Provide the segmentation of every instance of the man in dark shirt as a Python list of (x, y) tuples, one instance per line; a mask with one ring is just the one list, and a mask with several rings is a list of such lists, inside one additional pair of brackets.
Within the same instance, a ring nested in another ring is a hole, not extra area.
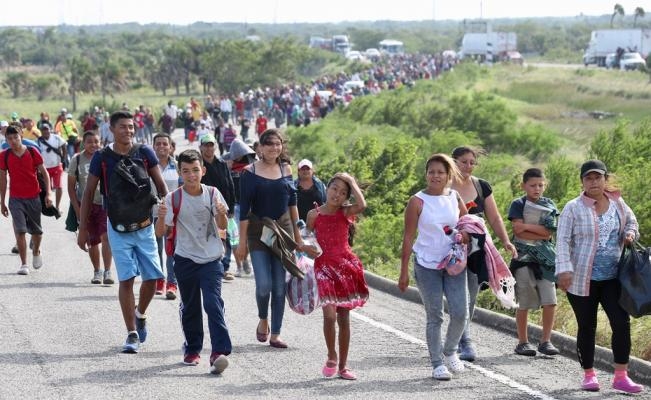
[(325, 204), (326, 198), (326, 189), (324, 183), (314, 175), (313, 165), (311, 161), (307, 159), (303, 159), (298, 164), (298, 178), (295, 183), (298, 190), (297, 195), (297, 206), (299, 214), (299, 218), (305, 221), (309, 210), (313, 209), (315, 201), (319, 205)]
[[(232, 215), (234, 209), (235, 197), (234, 186), (230, 171), (225, 161), (215, 155), (217, 141), (213, 134), (209, 134), (202, 137), (200, 143), (200, 150), (206, 170), (205, 174), (202, 178), (201, 183), (211, 186), (216, 187), (220, 192), (226, 201), (228, 206), (229, 212)], [(224, 280), (229, 281), (234, 280), (234, 274), (229, 271), (232, 250), (227, 233), (222, 238), (225, 250), (224, 256), (222, 262), (224, 269)]]

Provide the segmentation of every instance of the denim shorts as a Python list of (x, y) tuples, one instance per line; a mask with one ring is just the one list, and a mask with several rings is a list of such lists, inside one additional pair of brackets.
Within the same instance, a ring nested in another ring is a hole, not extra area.
[(107, 225), (108, 237), (119, 281), (125, 281), (140, 275), (143, 281), (164, 278), (160, 264), (156, 239), (154, 233), (154, 226), (152, 225), (137, 231), (124, 233), (116, 232), (108, 220)]

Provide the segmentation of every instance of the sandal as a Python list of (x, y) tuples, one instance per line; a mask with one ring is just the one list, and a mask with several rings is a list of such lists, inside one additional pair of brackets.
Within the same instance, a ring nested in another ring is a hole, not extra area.
[(330, 378), (334, 376), (337, 372), (337, 361), (335, 360), (327, 360), (324, 366), (323, 365), (322, 373), (325, 378)]
[(256, 337), (259, 342), (265, 342), (268, 340), (270, 333), (270, 329), (269, 326), (266, 333), (260, 333), (258, 329), (258, 327), (256, 327)]
[(354, 372), (347, 368), (343, 368), (345, 369), (340, 370), (338, 374), (338, 375), (341, 379), (350, 380), (355, 380), (358, 378), (357, 377)]

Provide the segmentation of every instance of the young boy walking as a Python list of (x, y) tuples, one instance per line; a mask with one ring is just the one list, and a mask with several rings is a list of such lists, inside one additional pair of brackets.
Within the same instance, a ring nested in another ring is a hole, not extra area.
[[(146, 311), (154, 295), (157, 280), (163, 278), (158, 256), (151, 212), (155, 200), (151, 196), (150, 178), (154, 183), (159, 197), (167, 195), (167, 188), (158, 167), (158, 160), (153, 150), (145, 145), (134, 145), (135, 126), (133, 116), (125, 111), (116, 111), (110, 117), (110, 129), (114, 136), (114, 142), (100, 151), (96, 151), (91, 160), (86, 185), (81, 202), (77, 243), (82, 250), (86, 251), (89, 237), (89, 218), (97, 185), (101, 184), (104, 204), (108, 214), (107, 234), (119, 282), (119, 300), (123, 317), (128, 333), (122, 349), (124, 353), (138, 353), (140, 343), (145, 342), (148, 333)], [(142, 282), (140, 288), (137, 306), (134, 294), (135, 276), (141, 276)]]
[(541, 341), (537, 348), (538, 352), (549, 356), (559, 354), (559, 350), (550, 341), (555, 316), (556, 294), (554, 273), (555, 251), (551, 236), (556, 229), (558, 211), (552, 200), (543, 196), (546, 182), (543, 171), (537, 168), (531, 168), (525, 171), (521, 185), (526, 195), (512, 201), (508, 216), (513, 226), (514, 242), (519, 256), (511, 261), (510, 269), (516, 281), (515, 290), (519, 307), (516, 313), (517, 334), (519, 342), (515, 349), (516, 354), (527, 356), (536, 356), (536, 348), (529, 343), (527, 330), (529, 310), (543, 309), (542, 316), (543, 331)]
[[(26, 233), (31, 234), (33, 256), (32, 265), (35, 270), (43, 267), (43, 259), (40, 248), (43, 231), (41, 225), (41, 219), (42, 205), (39, 196), (40, 189), (37, 177), (37, 171), (42, 174), (46, 189), (45, 205), (49, 207), (52, 203), (50, 196), (50, 179), (38, 149), (28, 148), (22, 142), (22, 128), (12, 125), (6, 128), (5, 135), (9, 148), (0, 153), (0, 190), (1, 212), (3, 216), (8, 217), (11, 212), (17, 247), (21, 262), (21, 265), (17, 273), (21, 275), (28, 275), (30, 270), (27, 264), (27, 252)], [(9, 188), (9, 199), (8, 208), (5, 202), (8, 176), (12, 179)]]
[(171, 235), (175, 237), (174, 254), (174, 267), (181, 299), (180, 309), (182, 328), (185, 339), (184, 348), (184, 364), (194, 366), (199, 365), (204, 336), (203, 329), (202, 302), (207, 315), (212, 349), (210, 359), (210, 371), (214, 374), (221, 374), (228, 365), (227, 355), (231, 354), (232, 346), (224, 316), (224, 303), (221, 297), (221, 288), (224, 269), (221, 260), (224, 250), (218, 231), (227, 228), (227, 217), (228, 209), (225, 199), (216, 188), (202, 184), (201, 180), (206, 171), (201, 154), (195, 150), (186, 150), (179, 155), (178, 163), (183, 183), (181, 187), (167, 195), (164, 203), (160, 205), (156, 225), (156, 236)]

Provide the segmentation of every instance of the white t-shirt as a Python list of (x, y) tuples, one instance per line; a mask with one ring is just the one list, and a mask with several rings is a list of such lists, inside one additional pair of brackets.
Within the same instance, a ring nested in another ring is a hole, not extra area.
[(426, 268), (435, 269), (442, 260), (447, 256), (453, 245), (453, 239), (450, 235), (446, 235), (443, 228), (447, 226), (454, 228), (458, 222), (459, 216), (458, 195), (455, 190), (449, 189), (448, 195), (429, 195), (421, 191), (414, 195), (423, 201), (423, 205), (421, 213), (418, 220), (418, 235), (416, 241), (413, 246), (413, 252), (415, 253), (418, 264)]
[[(42, 142), (46, 141), (49, 145), (55, 149), (60, 152), (62, 146), (67, 145), (64, 139), (58, 135), (54, 134), (50, 134), (50, 138), (46, 139), (42, 137), (37, 141), (43, 159), (43, 163), (45, 168), (53, 168), (59, 166), (62, 162), (61, 156), (56, 152), (48, 147), (48, 146)], [(63, 151), (65, 157), (65, 148)]]

